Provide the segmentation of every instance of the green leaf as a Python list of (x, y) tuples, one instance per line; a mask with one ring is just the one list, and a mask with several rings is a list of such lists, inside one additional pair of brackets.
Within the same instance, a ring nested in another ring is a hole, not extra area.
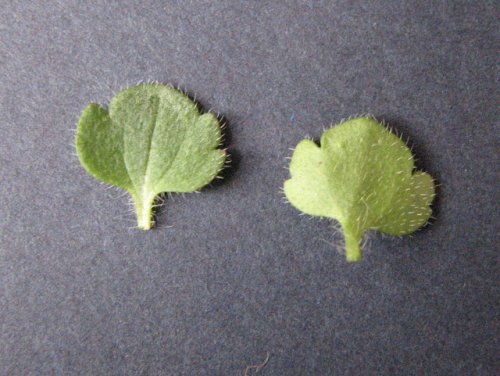
[(431, 215), (430, 205), (435, 195), (433, 179), (429, 174), (420, 171), (414, 172), (414, 161), (410, 150), (402, 140), (372, 118), (362, 117), (343, 122), (324, 132), (320, 141), (320, 147), (310, 140), (304, 140), (299, 143), (294, 151), (290, 165), (291, 179), (284, 182), (284, 191), (287, 198), (292, 205), (306, 214), (334, 219), (340, 223), (344, 234), (347, 261), (354, 262), (361, 260), (360, 240), (368, 230), (377, 230), (388, 235), (399, 236), (410, 234), (426, 223)]
[(109, 113), (102, 107), (91, 102), (84, 110), (77, 125), (76, 138), (76, 150), (81, 163), (89, 174), (106, 183), (126, 190), (131, 196), (135, 206), (139, 228), (150, 229), (152, 224), (152, 206), (157, 195), (163, 192), (193, 192), (210, 183), (222, 168), (225, 161), (225, 152), (220, 149), (221, 131), (217, 117), (210, 113), (200, 114), (196, 104), (180, 92), (168, 86), (156, 84), (146, 84), (128, 88), (118, 93), (112, 100), (109, 106)]

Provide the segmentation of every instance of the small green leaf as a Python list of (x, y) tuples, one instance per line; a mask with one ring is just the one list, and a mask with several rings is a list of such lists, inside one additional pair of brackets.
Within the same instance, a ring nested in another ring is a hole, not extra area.
[(221, 131), (217, 117), (210, 113), (200, 114), (195, 103), (182, 93), (168, 86), (156, 84), (146, 84), (128, 88), (118, 93), (112, 100), (109, 106), (109, 112), (97, 104), (91, 103), (84, 110), (77, 125), (76, 138), (76, 150), (81, 163), (88, 173), (101, 181), (126, 190), (132, 197), (136, 211), (138, 227), (146, 230), (151, 228), (153, 203), (158, 194), (165, 192), (192, 192), (198, 190), (213, 180), (225, 163), (225, 152), (220, 149)]
[(414, 170), (414, 161), (410, 150), (402, 140), (372, 118), (363, 117), (346, 121), (324, 132), (320, 141), (320, 147), (310, 140), (304, 140), (299, 143), (294, 151), (290, 165), (291, 179), (284, 182), (284, 191), (287, 198), (292, 205), (306, 214), (334, 219), (340, 223), (344, 234), (347, 261), (354, 262), (361, 260), (360, 240), (368, 230), (377, 230), (388, 235), (399, 236), (410, 234), (426, 223), (431, 215), (430, 205), (435, 195), (433, 179), (429, 174)]

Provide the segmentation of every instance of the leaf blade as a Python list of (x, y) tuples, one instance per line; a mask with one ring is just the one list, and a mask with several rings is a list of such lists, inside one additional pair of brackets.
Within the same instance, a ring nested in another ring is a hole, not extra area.
[(113, 126), (111, 119), (105, 109), (97, 104), (91, 103), (84, 109), (78, 122), (75, 143), (77, 154), (82, 165), (89, 174), (104, 182), (129, 191), (133, 191), (133, 185), (129, 177), (123, 158), (123, 142), (122, 129)]
[[(346, 121), (325, 131), (321, 137), (321, 143), (319, 147), (312, 141), (304, 140), (299, 143), (290, 163), (290, 178), (284, 184), (285, 195), (293, 206), (307, 214), (327, 217), (338, 221), (343, 229), (346, 245), (346, 259), (351, 262), (360, 261), (359, 243), (365, 232), (375, 229), (388, 234), (399, 236), (413, 232), (426, 223), (431, 214), (430, 205), (434, 196), (434, 185), (429, 174), (422, 172), (413, 173), (414, 167), (414, 160), (410, 150), (402, 140), (372, 118), (362, 117)], [(335, 211), (326, 209), (335, 206)], [(305, 149), (302, 145), (309, 145)]]
[[(151, 208), (154, 198), (162, 192), (191, 192), (199, 189), (210, 182), (223, 167), (225, 160), (225, 152), (219, 149), (221, 132), (218, 120), (211, 114), (200, 114), (196, 104), (183, 94), (169, 86), (148, 84), (135, 86), (119, 92), (112, 100), (109, 107), (109, 115), (102, 107), (92, 108), (88, 112), (97, 112), (105, 127), (97, 128), (95, 119), (91, 117), (84, 111), (77, 127), (77, 137), (86, 142), (77, 142), (77, 149), (80, 160), (85, 168), (86, 156), (93, 155), (92, 175), (103, 181), (127, 190), (131, 195), (134, 202), (139, 227), (145, 229), (151, 228)], [(110, 159), (122, 161), (120, 167), (107, 165)], [(114, 167), (119, 169), (119, 179), (114, 177)], [(91, 142), (98, 139), (105, 141), (101, 143)], [(96, 132), (102, 128), (108, 132)]]

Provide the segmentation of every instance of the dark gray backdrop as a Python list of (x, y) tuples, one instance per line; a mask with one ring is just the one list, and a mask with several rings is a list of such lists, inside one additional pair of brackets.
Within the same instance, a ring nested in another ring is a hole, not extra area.
[[(499, 367), (497, 263), (497, 116), (498, 8), (493, 1), (88, 1), (66, 0), (41, 2), (4, 0), (0, 9), (0, 375), (242, 375), (246, 365), (260, 363), (270, 354), (269, 364), (258, 375), (493, 375)], [(72, 146), (75, 124), (82, 109), (91, 101), (107, 104), (115, 91), (143, 80), (156, 80), (179, 85), (228, 120), (228, 144), (235, 160), (225, 179), (197, 195), (174, 196), (158, 214), (159, 228), (146, 233), (133, 228), (136, 221), (125, 196), (88, 176), (78, 163)], [(288, 175), (286, 168), (290, 148), (307, 135), (318, 139), (323, 127), (360, 112), (374, 114), (411, 138), (421, 168), (430, 172), (442, 184), (435, 205), (435, 223), (411, 237), (397, 239), (373, 235), (360, 264), (348, 265), (333, 245), (341, 240), (328, 222), (302, 216), (282, 200), (281, 186)]]

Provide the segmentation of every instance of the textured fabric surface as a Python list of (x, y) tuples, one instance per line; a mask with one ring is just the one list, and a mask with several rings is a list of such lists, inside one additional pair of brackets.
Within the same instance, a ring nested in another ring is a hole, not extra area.
[[(66, 0), (41, 2), (4, 0), (0, 9), (0, 375), (242, 375), (247, 365), (261, 363), (269, 352), (269, 363), (258, 375), (493, 375), (498, 368), (499, 303), (497, 254), (498, 196), (495, 189), (498, 173), (497, 61), (499, 37), (495, 1), (168, 1), (88, 1)], [(158, 216), (158, 228), (147, 233), (134, 228), (135, 218), (122, 194), (99, 183), (84, 171), (73, 152), (74, 129), (79, 115), (90, 101), (106, 104), (117, 91), (140, 81), (156, 80), (182, 86), (206, 108), (222, 114), (227, 122), (226, 141), (232, 155), (233, 168), (226, 171), (224, 180), (198, 194), (172, 197)], [(288, 175), (289, 150), (307, 135), (317, 139), (325, 126), (362, 112), (387, 121), (412, 141), (418, 168), (427, 171), (441, 183), (434, 206), (435, 223), (412, 236), (400, 239), (372, 235), (360, 264), (349, 265), (337, 250), (340, 237), (329, 222), (303, 216), (282, 200), (281, 185)]]

